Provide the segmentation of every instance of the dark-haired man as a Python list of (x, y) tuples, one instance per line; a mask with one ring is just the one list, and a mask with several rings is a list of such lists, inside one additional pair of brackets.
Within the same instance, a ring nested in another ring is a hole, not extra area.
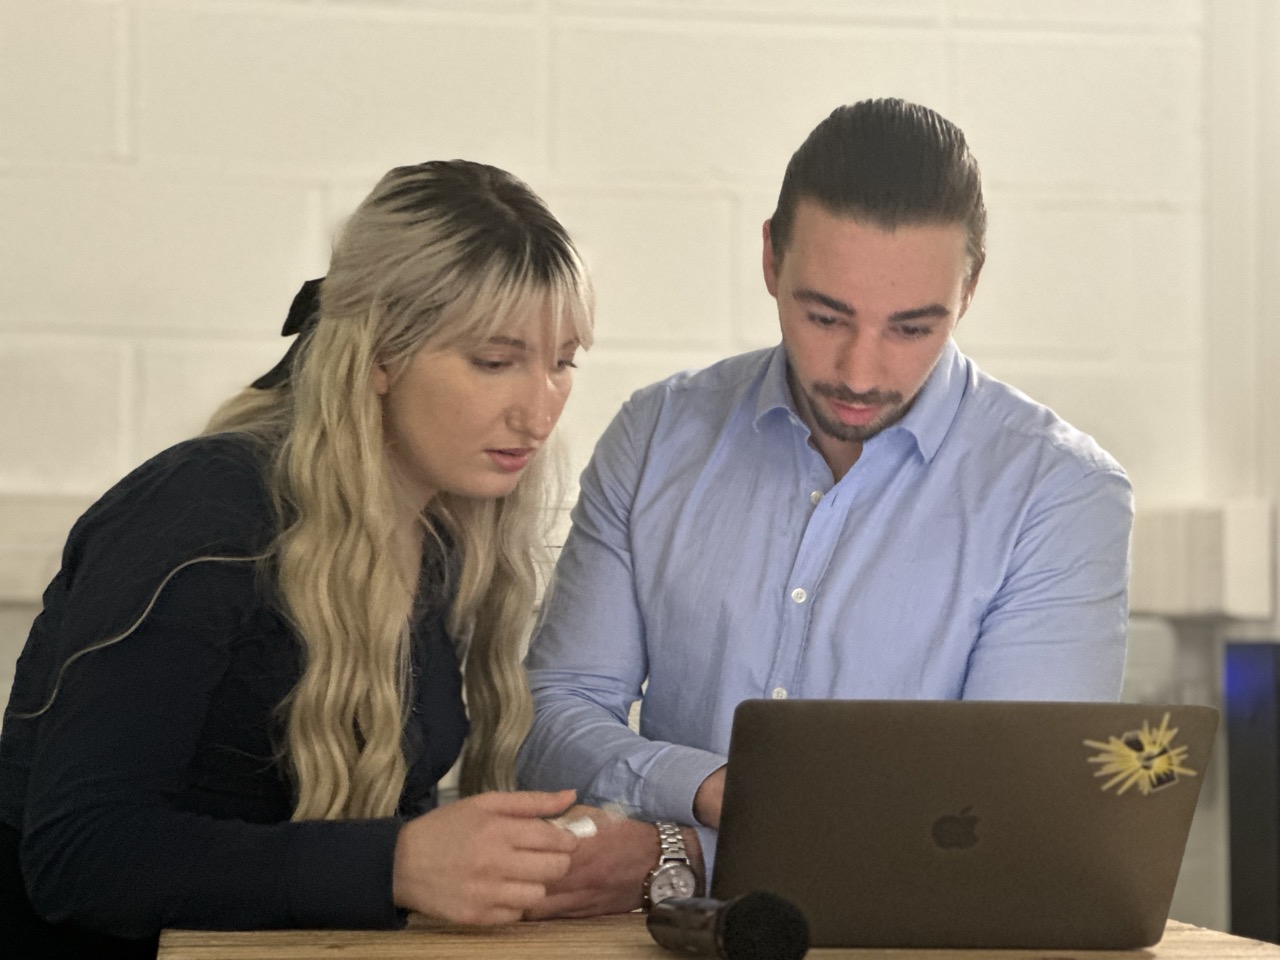
[[(528, 660), (537, 716), (522, 755), (522, 779), (529, 788), (577, 787), (584, 803), (618, 802), (639, 820), (699, 825), (683, 835), (692, 860), (712, 856), (733, 708), (749, 697), (1105, 700), (1118, 697), (1124, 657), (1131, 491), (1123, 470), (1095, 442), (1023, 395), (983, 374), (950, 337), (972, 299), (984, 260), (986, 217), (979, 172), (959, 129), (929, 109), (894, 99), (843, 106), (815, 129), (788, 165), (775, 214), (763, 227), (763, 273), (777, 303), (783, 342), (643, 389), (631, 398), (602, 437), (583, 480), (555, 590)], [(653, 827), (636, 823), (616, 832), (609, 869), (624, 894), (643, 866), (643, 843), (656, 863)], [(547, 910), (591, 911), (580, 888), (553, 890)], [(639, 736), (627, 728), (628, 709), (645, 683)]]

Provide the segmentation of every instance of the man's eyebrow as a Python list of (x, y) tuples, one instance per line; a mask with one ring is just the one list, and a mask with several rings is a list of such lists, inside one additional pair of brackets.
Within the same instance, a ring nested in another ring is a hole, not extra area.
[[(950, 316), (950, 310), (942, 304), (935, 303), (920, 307), (897, 311), (889, 316), (889, 323), (902, 323), (925, 319), (944, 319)], [(808, 303), (816, 303), (845, 316), (856, 316), (856, 310), (845, 302), (808, 288), (801, 288), (794, 291), (793, 296), (797, 301)]]
[(895, 312), (889, 316), (889, 323), (901, 323), (924, 319), (945, 319), (950, 316), (950, 310), (943, 305), (934, 303), (927, 306)]
[(808, 288), (799, 288), (792, 293), (795, 300), (806, 303), (815, 303), (846, 316), (853, 316), (856, 312), (853, 307), (837, 299)]

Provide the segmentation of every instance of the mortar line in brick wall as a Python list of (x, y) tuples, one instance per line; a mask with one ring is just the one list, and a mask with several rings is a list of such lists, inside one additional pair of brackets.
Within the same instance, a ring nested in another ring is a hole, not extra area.
[(716, 25), (733, 22), (747, 27), (760, 26), (793, 25), (799, 28), (870, 28), (935, 27), (939, 22), (935, 14), (879, 14), (871, 12), (861, 12), (843, 15), (816, 11), (798, 11), (779, 2), (777, 11), (726, 9), (719, 7), (701, 7), (694, 3), (653, 8), (635, 2), (595, 6), (589, 6), (569, 0), (559, 0), (556, 4), (558, 14), (562, 19), (601, 23), (606, 22), (637, 25), (659, 23)]
[(1203, 33), (1203, 24), (1197, 20), (1167, 22), (1155, 20), (1126, 22), (1017, 19), (988, 16), (964, 16), (955, 12), (950, 2), (945, 2), (938, 14), (913, 16), (859, 14), (844, 16), (814, 13), (680, 9), (645, 10), (627, 5), (616, 11), (591, 11), (572, 6), (561, 6), (557, 15), (562, 22), (579, 25), (608, 24), (614, 29), (704, 26), (711, 27), (729, 24), (747, 30), (757, 27), (784, 25), (797, 31), (813, 29), (852, 31), (864, 30), (953, 29), (959, 34), (975, 33), (1007, 36), (1011, 39), (1040, 35), (1057, 39), (1075, 35), (1083, 39), (1114, 38), (1122, 42), (1151, 40), (1188, 39), (1199, 41)]
[(1151, 30), (1101, 24), (1069, 24), (966, 21), (957, 17), (955, 25), (957, 36), (969, 41), (992, 42), (1004, 42), (1013, 45), (1023, 45), (1031, 43), (1061, 43), (1074, 40), (1080, 43), (1108, 43), (1116, 46), (1131, 45), (1136, 42), (1156, 46), (1169, 46), (1178, 45), (1200, 47), (1203, 41), (1202, 32), (1198, 25)]
[(425, 4), (411, 0), (396, 0), (392, 2), (369, 2), (365, 0), (310, 0), (304, 3), (297, 0), (144, 0), (148, 6), (163, 9), (178, 9), (204, 14), (290, 18), (302, 20), (347, 20), (382, 23), (391, 22), (423, 23), (431, 21), (480, 24), (499, 18), (510, 20), (528, 20), (537, 8), (530, 0), (515, 0), (508, 8), (505, 3), (493, 8), (486, 6), (478, 7), (469, 0), (452, 0), (446, 3)]
[(1012, 36), (1034, 34), (1057, 38), (1073, 36), (1094, 39), (1101, 37), (1114, 38), (1120, 41), (1184, 39), (1193, 38), (1199, 42), (1203, 33), (1203, 24), (1196, 20), (1167, 23), (1162, 21), (1121, 23), (1059, 20), (1018, 20), (979, 16), (967, 17), (956, 15), (955, 24), (958, 31), (964, 32), (1000, 34)]

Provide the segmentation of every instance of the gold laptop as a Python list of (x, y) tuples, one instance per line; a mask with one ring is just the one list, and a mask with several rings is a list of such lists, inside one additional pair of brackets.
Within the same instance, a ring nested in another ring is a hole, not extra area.
[(1218, 720), (1218, 711), (1206, 706), (1039, 702), (751, 700), (739, 704), (734, 719), (712, 894), (721, 900), (759, 889), (790, 899), (807, 915), (813, 946), (1081, 949), (1128, 949), (1151, 945), (1161, 938)]

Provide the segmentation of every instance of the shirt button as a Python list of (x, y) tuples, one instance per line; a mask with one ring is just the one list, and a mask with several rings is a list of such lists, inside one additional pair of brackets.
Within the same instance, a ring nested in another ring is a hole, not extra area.
[(813, 505), (817, 505), (823, 497), (823, 493), (819, 490), (811, 492), (809, 499)]
[(788, 693), (786, 689), (782, 687), (776, 687), (771, 692), (772, 699), (787, 699)]
[(791, 593), (791, 598), (795, 603), (800, 604), (805, 602), (807, 598), (807, 592), (802, 588), (797, 587)]

